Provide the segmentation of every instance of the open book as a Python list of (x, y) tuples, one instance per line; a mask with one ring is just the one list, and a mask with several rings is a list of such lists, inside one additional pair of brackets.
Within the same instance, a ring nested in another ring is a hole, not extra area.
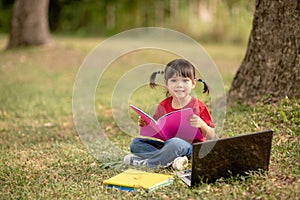
[(129, 106), (138, 113), (145, 122), (147, 126), (140, 127), (140, 135), (143, 136), (155, 138), (165, 141), (171, 138), (176, 137), (180, 138), (188, 142), (192, 143), (194, 140), (203, 142), (204, 138), (200, 129), (201, 128), (195, 128), (190, 125), (190, 117), (194, 114), (192, 108), (188, 108), (168, 113), (158, 119), (157, 121), (140, 109), (132, 105)]
[(132, 191), (137, 188), (141, 188), (147, 190), (147, 191), (151, 191), (160, 187), (172, 184), (174, 180), (174, 176), (173, 175), (169, 175), (156, 173), (152, 173), (133, 169), (129, 169), (119, 174), (108, 179), (103, 181), (103, 184), (111, 188), (117, 188), (121, 190)]

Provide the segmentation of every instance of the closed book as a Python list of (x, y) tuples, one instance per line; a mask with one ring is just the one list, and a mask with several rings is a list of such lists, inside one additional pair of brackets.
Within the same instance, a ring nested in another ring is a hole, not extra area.
[(147, 191), (151, 191), (160, 187), (172, 184), (174, 180), (174, 176), (172, 175), (168, 175), (164, 174), (147, 172), (133, 169), (129, 169), (117, 175), (103, 181), (103, 184), (106, 185), (111, 188), (117, 188), (129, 191), (133, 190), (137, 188), (141, 188), (147, 190)]

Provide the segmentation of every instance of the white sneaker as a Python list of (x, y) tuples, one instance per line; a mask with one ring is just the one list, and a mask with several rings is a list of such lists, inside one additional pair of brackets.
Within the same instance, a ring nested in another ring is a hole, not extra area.
[(140, 157), (133, 154), (129, 154), (125, 156), (123, 160), (123, 163), (127, 165), (139, 166), (142, 165), (147, 165), (147, 159), (143, 159)]
[(184, 157), (178, 157), (175, 159), (174, 160), (172, 165), (173, 169), (178, 170), (176, 171), (180, 171), (184, 169), (188, 164), (188, 159), (185, 155)]

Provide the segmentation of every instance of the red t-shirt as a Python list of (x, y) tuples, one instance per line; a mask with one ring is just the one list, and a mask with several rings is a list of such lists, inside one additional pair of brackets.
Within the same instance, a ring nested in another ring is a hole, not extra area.
[[(213, 123), (212, 118), (205, 104), (196, 98), (194, 97), (192, 97), (192, 98), (188, 104), (182, 108), (181, 109), (187, 108), (192, 108), (194, 113), (195, 114), (199, 116), (207, 125), (213, 128), (214, 128), (214, 124)], [(171, 96), (169, 97), (168, 97), (159, 103), (153, 116), (154, 119), (157, 120), (162, 116), (168, 113), (175, 111), (180, 110), (180, 109), (174, 109), (172, 106), (172, 101), (173, 97)]]

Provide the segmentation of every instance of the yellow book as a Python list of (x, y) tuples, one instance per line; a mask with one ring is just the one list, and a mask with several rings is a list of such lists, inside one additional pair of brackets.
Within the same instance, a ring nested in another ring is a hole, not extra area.
[(130, 191), (135, 189), (133, 188), (142, 188), (146, 190), (151, 191), (159, 187), (172, 184), (174, 179), (174, 175), (170, 175), (155, 173), (151, 173), (133, 169), (129, 169), (113, 177), (103, 181), (103, 184), (108, 186), (109, 187), (122, 189)]

